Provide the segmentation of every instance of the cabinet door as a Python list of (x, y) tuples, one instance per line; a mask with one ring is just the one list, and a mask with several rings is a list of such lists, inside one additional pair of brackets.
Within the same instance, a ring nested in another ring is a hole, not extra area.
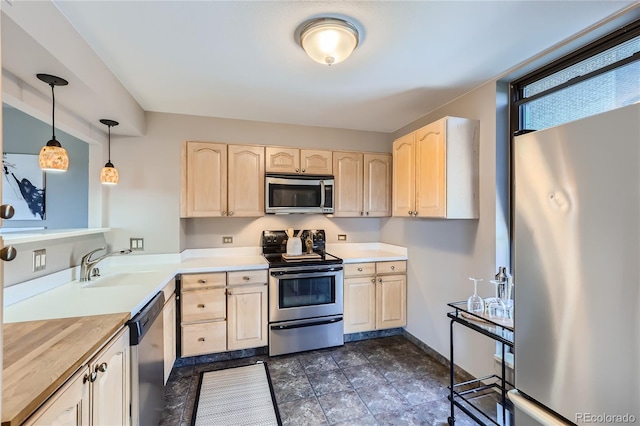
[(125, 425), (130, 423), (129, 415), (130, 400), (129, 329), (125, 328), (112, 342), (98, 354), (90, 366), (91, 370), (97, 374), (96, 379), (92, 385), (92, 425)]
[(228, 350), (235, 350), (265, 346), (268, 344), (267, 337), (267, 313), (268, 305), (266, 284), (258, 286), (253, 286), (233, 287), (228, 289), (228, 319), (227, 324)]
[(266, 149), (266, 172), (287, 173), (298, 173), (300, 170), (300, 154), (298, 148), (274, 147), (267, 146)]
[(374, 217), (383, 217), (391, 215), (391, 156), (386, 154), (364, 154), (364, 208), (365, 216)]
[(254, 146), (228, 145), (228, 215), (235, 217), (255, 217), (264, 216), (264, 177), (265, 173), (264, 158), (265, 147)]
[(335, 181), (334, 206), (334, 217), (358, 217), (363, 215), (363, 155), (360, 153), (346, 152), (333, 152), (333, 166)]
[(300, 149), (300, 159), (301, 173), (316, 175), (329, 175), (333, 174), (332, 159), (332, 152), (325, 150), (314, 150)]
[(400, 327), (406, 326), (406, 275), (391, 275), (387, 276), (378, 276), (376, 284), (376, 329), (382, 329)]
[(344, 332), (347, 333), (361, 332), (374, 330), (376, 326), (376, 317), (375, 313), (376, 309), (376, 281), (374, 276), (350, 278), (344, 278)]
[(410, 217), (415, 208), (415, 172), (414, 141), (415, 133), (411, 133), (395, 140), (393, 144), (393, 166), (392, 215), (402, 217)]
[(186, 183), (187, 217), (214, 217), (226, 215), (227, 209), (227, 146), (223, 144), (196, 142), (188, 142), (186, 156), (187, 164)]
[(79, 371), (64, 385), (40, 408), (22, 425), (27, 426), (49, 426), (53, 425), (62, 426), (88, 426), (90, 417), (89, 396), (89, 390), (90, 382), (87, 380), (89, 376), (89, 368), (85, 367)]
[(181, 296), (181, 322), (191, 322), (217, 320), (224, 320), (226, 317), (226, 307), (225, 288), (217, 288), (213, 289), (188, 291), (183, 292)]
[(165, 304), (163, 310), (163, 330), (164, 338), (163, 336), (164, 350), (164, 383), (166, 384), (176, 359), (176, 333), (177, 329), (176, 322), (176, 297), (174, 293)]
[(416, 131), (415, 153), (416, 159), (416, 209), (418, 217), (446, 217), (446, 151), (445, 118), (430, 124)]

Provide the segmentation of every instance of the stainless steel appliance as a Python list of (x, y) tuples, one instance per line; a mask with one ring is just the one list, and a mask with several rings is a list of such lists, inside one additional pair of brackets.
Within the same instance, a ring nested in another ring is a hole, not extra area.
[(334, 212), (334, 176), (267, 174), (265, 180), (265, 212), (273, 214), (304, 213), (322, 213), (329, 214)]
[(164, 303), (164, 292), (159, 292), (146, 306), (127, 323), (130, 329), (131, 364), (132, 426), (158, 426), (164, 407), (164, 356), (163, 333), (163, 320), (162, 311)]
[(515, 377), (517, 390), (510, 395), (516, 407), (515, 425), (632, 423), (640, 421), (640, 177), (640, 103), (552, 128), (516, 137), (514, 142), (515, 194), (515, 260), (514, 269), (515, 313)]
[(325, 252), (325, 234), (323, 230), (302, 231), (301, 237), (304, 241), (309, 240), (311, 253), (291, 258), (286, 256), (286, 247), (287, 237), (285, 231), (264, 231), (262, 237), (263, 254), (269, 263), (269, 355), (271, 356), (341, 345), (343, 344), (343, 271), (342, 260)]

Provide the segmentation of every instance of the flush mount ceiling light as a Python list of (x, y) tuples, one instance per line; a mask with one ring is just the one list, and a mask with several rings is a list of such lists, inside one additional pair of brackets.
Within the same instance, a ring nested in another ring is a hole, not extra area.
[(116, 126), (120, 124), (116, 121), (107, 119), (101, 119), (100, 122), (108, 127), (108, 161), (102, 169), (100, 176), (101, 183), (107, 185), (116, 185), (119, 180), (119, 175), (118, 171), (110, 161), (110, 128)]
[(337, 18), (318, 18), (310, 21), (303, 26), (300, 33), (300, 44), (310, 58), (319, 63), (331, 66), (345, 60), (353, 51), (358, 46), (359, 40), (359, 35), (355, 26), (349, 22), (345, 20)]
[(62, 172), (67, 171), (69, 163), (68, 155), (66, 151), (56, 139), (55, 134), (55, 105), (54, 86), (66, 86), (69, 82), (61, 78), (47, 74), (37, 74), (37, 78), (51, 86), (52, 94), (52, 139), (48, 141), (46, 145), (41, 150), (39, 156), (39, 164), (41, 169), (45, 171)]

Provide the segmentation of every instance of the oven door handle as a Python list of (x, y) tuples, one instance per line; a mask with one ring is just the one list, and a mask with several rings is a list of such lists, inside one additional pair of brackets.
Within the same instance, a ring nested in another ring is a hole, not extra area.
[(271, 330), (286, 330), (300, 328), (315, 326), (330, 324), (342, 321), (344, 319), (341, 317), (339, 318), (334, 318), (326, 320), (307, 322), (299, 324), (287, 325), (271, 325)]
[(338, 275), (342, 271), (342, 267), (338, 268), (310, 270), (297, 272), (275, 271), (270, 272), (270, 275), (279, 279), (286, 279), (309, 278), (317, 278), (320, 274), (323, 276), (333, 276)]

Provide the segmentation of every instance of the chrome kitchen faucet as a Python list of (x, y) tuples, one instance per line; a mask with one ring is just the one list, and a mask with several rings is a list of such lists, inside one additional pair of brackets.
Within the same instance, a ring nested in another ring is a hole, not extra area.
[(115, 255), (125, 255), (131, 253), (130, 249), (116, 251), (109, 253), (103, 255), (95, 259), (91, 259), (92, 255), (97, 252), (106, 249), (106, 247), (102, 247), (91, 251), (83, 256), (81, 260), (80, 282), (90, 281), (91, 277), (91, 272), (99, 262), (108, 257)]

